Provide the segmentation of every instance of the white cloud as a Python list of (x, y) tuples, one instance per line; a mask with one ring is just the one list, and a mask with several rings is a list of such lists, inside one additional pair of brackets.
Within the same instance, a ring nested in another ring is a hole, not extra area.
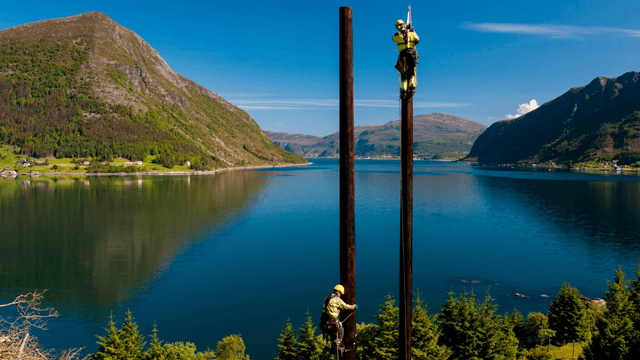
[[(307, 99), (281, 100), (240, 99), (228, 100), (234, 105), (244, 109), (253, 110), (331, 110), (339, 108), (339, 99), (327, 99), (323, 100)], [(354, 106), (358, 107), (375, 108), (396, 108), (400, 106), (398, 100), (354, 100)], [(464, 107), (474, 105), (469, 103), (450, 103), (428, 102), (414, 102), (414, 108), (451, 108)]]
[(509, 115), (511, 114), (506, 115), (507, 120), (508, 119), (513, 119), (525, 114), (538, 108), (539, 106), (536, 100), (532, 99), (529, 103), (520, 104), (516, 115)]
[(463, 28), (480, 32), (502, 33), (523, 34), (527, 35), (546, 36), (552, 38), (579, 39), (583, 39), (589, 37), (605, 36), (630, 37), (640, 37), (640, 30), (605, 27), (595, 27), (575, 26), (551, 24), (534, 25), (530, 24), (504, 23), (464, 23)]

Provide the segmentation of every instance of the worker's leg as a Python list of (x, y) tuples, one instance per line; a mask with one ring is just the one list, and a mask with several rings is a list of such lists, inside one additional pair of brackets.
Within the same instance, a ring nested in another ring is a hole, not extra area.
[(406, 97), (408, 89), (408, 72), (401, 74), (400, 94), (400, 96), (403, 100)]
[(416, 73), (417, 58), (416, 53), (414, 49), (407, 50), (406, 56), (408, 68), (407, 74), (408, 80), (408, 93), (412, 95), (414, 94), (416, 89), (417, 83), (416, 76), (415, 71)]

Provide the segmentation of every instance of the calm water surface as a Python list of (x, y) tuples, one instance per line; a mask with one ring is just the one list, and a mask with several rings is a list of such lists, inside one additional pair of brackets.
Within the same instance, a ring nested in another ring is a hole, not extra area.
[[(62, 316), (49, 322), (49, 331), (36, 333), (43, 344), (60, 349), (86, 346), (86, 352), (96, 352), (95, 335), (102, 335), (111, 311), (119, 321), (130, 308), (144, 334), (149, 334), (155, 321), (163, 341), (193, 341), (199, 349), (215, 348), (218, 341), (229, 334), (241, 334), (253, 360), (273, 359), (277, 351), (277, 339), (286, 319), (291, 318), (295, 327), (302, 325), (307, 308), (318, 319), (323, 299), (339, 280), (339, 161), (317, 159), (308, 167), (226, 172), (210, 176), (0, 180), (0, 300), (5, 301), (32, 289), (47, 289), (46, 304), (56, 307)], [(482, 298), (487, 290), (496, 300), (502, 313), (517, 307), (521, 312), (544, 311), (564, 280), (579, 288), (586, 297), (601, 297), (618, 264), (632, 270), (640, 257), (640, 177), (489, 169), (461, 164), (419, 161), (414, 163), (414, 286), (428, 302), (432, 312), (439, 311), (448, 291), (474, 290)], [(398, 161), (356, 160), (356, 231), (358, 322), (375, 322), (374, 315), (387, 293), (398, 298), (400, 165)], [(526, 294), (528, 298), (515, 298), (515, 292)], [(10, 315), (8, 309), (1, 309), (0, 316)]]

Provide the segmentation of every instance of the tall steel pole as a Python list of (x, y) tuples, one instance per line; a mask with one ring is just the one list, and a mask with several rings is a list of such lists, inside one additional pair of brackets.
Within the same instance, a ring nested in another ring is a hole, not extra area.
[[(356, 303), (355, 238), (355, 207), (354, 184), (354, 128), (353, 83), (353, 53), (352, 8), (346, 7), (340, 7), (340, 33), (339, 37), (340, 49), (340, 154), (340, 281), (345, 289), (345, 301), (349, 304)], [(343, 342), (347, 349), (354, 348), (356, 317), (353, 313), (343, 324), (345, 330)], [(345, 353), (343, 358), (349, 360), (356, 360), (356, 349)], [(345, 319), (352, 311), (341, 311), (341, 318)]]
[(412, 308), (412, 231), (413, 209), (413, 96), (402, 100), (401, 131), (401, 226), (400, 253), (400, 327), (399, 331), (400, 343), (399, 360), (411, 360)]

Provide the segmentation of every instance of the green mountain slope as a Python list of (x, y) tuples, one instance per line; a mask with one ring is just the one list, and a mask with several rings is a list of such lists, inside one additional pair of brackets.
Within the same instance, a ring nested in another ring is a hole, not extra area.
[[(447, 114), (434, 113), (414, 116), (414, 156), (430, 158), (441, 156), (446, 156), (445, 153), (453, 155), (468, 152), (478, 135), (488, 128), (484, 125), (465, 118)], [(354, 128), (355, 142), (355, 155), (361, 157), (400, 156), (400, 121), (394, 121), (381, 125), (368, 125), (358, 126)], [(270, 139), (285, 149), (307, 157), (328, 157), (339, 156), (339, 132), (323, 137), (295, 134), (278, 133), (266, 131)]]
[(36, 157), (98, 157), (106, 161), (117, 156), (140, 161), (148, 155), (155, 155), (160, 162), (169, 165), (189, 160), (198, 168), (216, 168), (233, 166), (307, 162), (301, 157), (285, 151), (272, 143), (248, 114), (229, 103), (213, 92), (174, 72), (151, 46), (134, 32), (119, 25), (100, 12), (92, 12), (70, 17), (36, 22), (0, 31), (0, 142), (18, 146), (23, 154)]
[(479, 137), (465, 160), (492, 163), (519, 163), (526, 164), (537, 163), (574, 164), (618, 160), (620, 164), (629, 164), (640, 160), (640, 73), (630, 72), (613, 79), (598, 77), (586, 86), (574, 88), (557, 98), (544, 104), (535, 110), (515, 119), (496, 122)]

